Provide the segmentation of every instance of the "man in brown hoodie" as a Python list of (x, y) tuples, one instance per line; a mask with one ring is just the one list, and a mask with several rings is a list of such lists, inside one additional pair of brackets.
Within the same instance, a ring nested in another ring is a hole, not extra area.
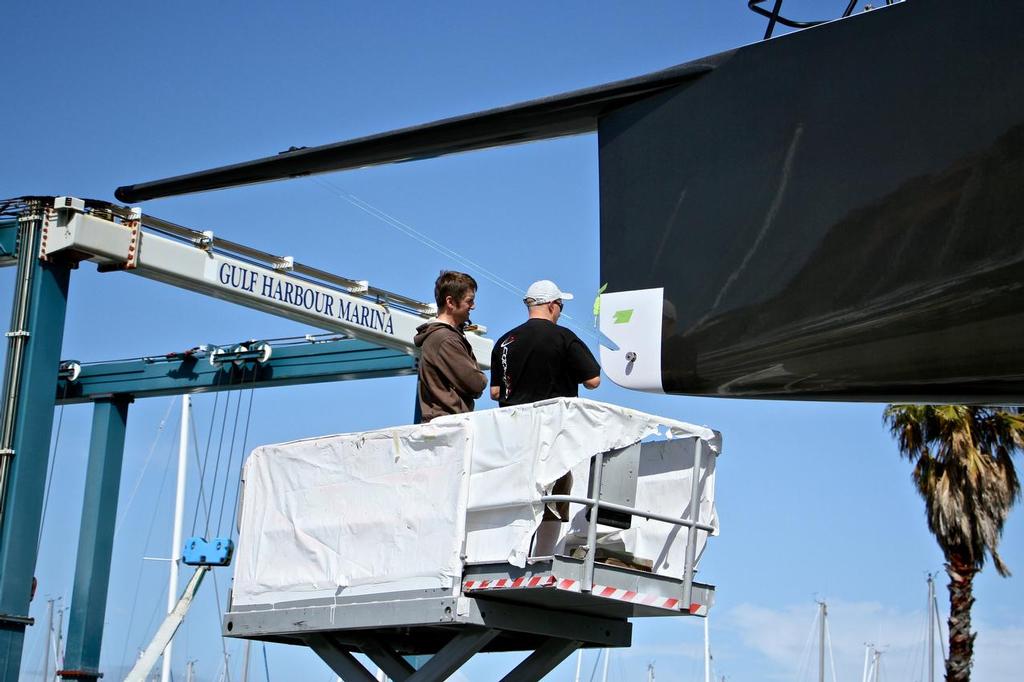
[(418, 371), (418, 400), (422, 423), (440, 416), (474, 411), (474, 400), (480, 397), (487, 385), (487, 378), (481, 370), (462, 329), (475, 305), (476, 281), (468, 274), (445, 270), (435, 282), (435, 298), (438, 310), (437, 318), (418, 327), (414, 342), (421, 350)]

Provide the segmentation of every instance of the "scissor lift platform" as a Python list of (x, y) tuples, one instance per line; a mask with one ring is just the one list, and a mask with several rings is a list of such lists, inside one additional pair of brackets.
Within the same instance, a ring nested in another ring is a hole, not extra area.
[[(713, 601), (715, 587), (694, 582), (689, 604), (684, 607), (684, 581), (637, 570), (597, 563), (593, 567), (593, 590), (584, 590), (585, 560), (562, 556), (534, 560), (522, 569), (506, 564), (467, 565), (459, 594), (432, 589), (370, 597), (349, 597), (288, 604), (287, 608), (232, 607), (224, 617), (225, 636), (310, 646), (346, 681), (374, 679), (351, 654), (364, 653), (394, 680), (443, 680), (476, 653), (510, 651), (534, 652), (504, 680), (538, 680), (577, 648), (629, 647), (632, 627), (627, 619), (637, 617), (704, 615)], [(402, 656), (432, 656), (424, 667), (416, 672)]]
[[(439, 425), (326, 437), (260, 448), (248, 459), (235, 588), (223, 625), (224, 636), (310, 646), (346, 682), (372, 682), (375, 678), (354, 654), (364, 654), (394, 681), (439, 682), (446, 679), (479, 652), (531, 652), (502, 680), (522, 682), (538, 681), (578, 648), (629, 647), (632, 639), (631, 617), (705, 616), (714, 599), (714, 587), (694, 581), (699, 547), (716, 529), (713, 504), (714, 454), (718, 436), (708, 429), (587, 401), (561, 399), (488, 414), (458, 415)], [(674, 438), (650, 442), (642, 440), (660, 426), (671, 428)], [(567, 480), (568, 494), (543, 494), (553, 480)], [(411, 656), (428, 658), (417, 671), (405, 658)], [(542, 526), (548, 509), (560, 519)], [(526, 432), (528, 439), (502, 437)]]

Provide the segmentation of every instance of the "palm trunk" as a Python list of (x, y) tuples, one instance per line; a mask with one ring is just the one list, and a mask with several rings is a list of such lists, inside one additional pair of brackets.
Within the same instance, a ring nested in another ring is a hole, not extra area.
[(945, 567), (950, 579), (948, 587), (950, 596), (949, 639), (949, 657), (946, 663), (946, 682), (969, 682), (972, 663), (975, 634), (971, 632), (971, 609), (974, 602), (973, 591), (973, 579), (978, 570), (969, 562), (964, 561), (957, 557), (952, 557)]

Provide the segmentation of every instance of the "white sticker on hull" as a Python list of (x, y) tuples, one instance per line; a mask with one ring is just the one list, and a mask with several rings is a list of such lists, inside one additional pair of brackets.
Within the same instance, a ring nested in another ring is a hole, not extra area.
[(599, 328), (604, 336), (619, 347), (614, 351), (602, 342), (600, 349), (600, 358), (603, 371), (615, 383), (625, 388), (654, 392), (663, 392), (661, 376), (661, 349), (663, 302), (663, 288), (607, 293), (601, 294), (600, 305)]

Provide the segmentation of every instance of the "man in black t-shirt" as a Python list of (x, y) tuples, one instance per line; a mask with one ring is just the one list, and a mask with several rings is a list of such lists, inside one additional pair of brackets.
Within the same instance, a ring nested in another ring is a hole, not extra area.
[(551, 280), (541, 280), (531, 285), (524, 299), (530, 318), (523, 324), (506, 333), (495, 343), (491, 360), (491, 397), (504, 406), (523, 404), (556, 397), (577, 397), (580, 383), (591, 390), (600, 384), (600, 367), (588, 348), (572, 331), (557, 325), (564, 301), (572, 299), (572, 294), (562, 292)]
[[(494, 346), (491, 359), (491, 397), (503, 407), (559, 397), (577, 397), (579, 384), (594, 390), (600, 383), (600, 367), (589, 349), (572, 331), (557, 325), (565, 300), (573, 299), (572, 294), (562, 292), (551, 280), (540, 280), (530, 286), (524, 299), (528, 312), (528, 321), (501, 336)], [(569, 504), (565, 502), (547, 503), (542, 520), (566, 523), (569, 519)], [(570, 471), (553, 484), (552, 494), (570, 494), (573, 479)], [(549, 528), (547, 533), (558, 533)]]

